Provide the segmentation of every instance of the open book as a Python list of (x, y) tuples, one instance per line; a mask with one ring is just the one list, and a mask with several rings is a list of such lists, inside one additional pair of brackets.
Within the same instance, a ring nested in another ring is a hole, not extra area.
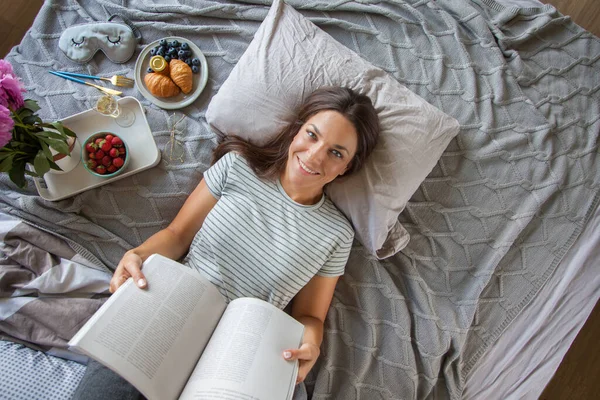
[(145, 261), (143, 270), (148, 282), (147, 290), (139, 289), (130, 279), (104, 304), (69, 342), (73, 349), (92, 357), (121, 375), (150, 400), (187, 399), (276, 400), (292, 398), (299, 363), (287, 361), (282, 357), (283, 350), (300, 346), (304, 328), (299, 322), (274, 306), (259, 299), (242, 298), (231, 301), (228, 305), (216, 287), (198, 272), (162, 256), (154, 254)]

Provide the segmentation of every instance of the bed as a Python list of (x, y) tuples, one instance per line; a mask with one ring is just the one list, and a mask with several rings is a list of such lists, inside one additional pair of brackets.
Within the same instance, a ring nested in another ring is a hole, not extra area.
[[(339, 282), (326, 324), (322, 356), (296, 398), (379, 399), (538, 398), (600, 296), (599, 252), (600, 236), (598, 137), (600, 130), (600, 41), (549, 6), (530, 0), (415, 1), (371, 0), (334, 2), (289, 0), (290, 4), (327, 33), (371, 63), (383, 69), (415, 93), (459, 121), (461, 129), (399, 218), (412, 237), (407, 247), (393, 256), (380, 261), (356, 241), (343, 279)], [(103, 303), (110, 273), (123, 253), (168, 224), (209, 165), (216, 137), (205, 119), (206, 108), (242, 54), (269, 10), (269, 1), (116, 1), (47, 1), (24, 39), (7, 57), (25, 83), (29, 97), (39, 100), (43, 119), (59, 119), (92, 107), (93, 90), (49, 78), (47, 69), (75, 68), (56, 46), (62, 30), (76, 23), (107, 20), (112, 13), (126, 16), (145, 37), (136, 54), (148, 43), (165, 36), (185, 36), (200, 47), (209, 61), (209, 83), (195, 103), (178, 112), (186, 116), (185, 158), (182, 164), (164, 163), (128, 178), (54, 203), (40, 199), (33, 185), (18, 191), (3, 174), (0, 178), (0, 227), (3, 240), (0, 311), (0, 391), (8, 398), (70, 398), (85, 369), (85, 361), (64, 350), (70, 335)], [(159, 149), (169, 141), (171, 112), (159, 109), (132, 90), (143, 105)], [(131, 75), (135, 59), (119, 66), (98, 55), (85, 68), (86, 72)], [(66, 326), (56, 314), (78, 323)]]

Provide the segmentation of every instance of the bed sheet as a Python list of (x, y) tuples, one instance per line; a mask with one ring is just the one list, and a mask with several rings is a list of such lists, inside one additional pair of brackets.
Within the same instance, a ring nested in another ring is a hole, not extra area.
[(17, 343), (0, 340), (0, 399), (7, 400), (70, 400), (85, 371), (86, 366), (76, 362), (52, 356)]
[(596, 304), (600, 296), (600, 207), (598, 207), (584, 230), (559, 265), (551, 278), (530, 304), (512, 323), (482, 357), (466, 378), (463, 395), (463, 399), (538, 399), (559, 366), (564, 356)]
[[(589, 223), (560, 263), (552, 277), (527, 307), (510, 325), (481, 358), (478, 363), (466, 377), (463, 395), (465, 399), (500, 398), (537, 399), (551, 379), (576, 336), (592, 311), (600, 295), (600, 212), (597, 207)], [(497, 0), (498, 3), (508, 7), (543, 7), (544, 4), (536, 0)]]

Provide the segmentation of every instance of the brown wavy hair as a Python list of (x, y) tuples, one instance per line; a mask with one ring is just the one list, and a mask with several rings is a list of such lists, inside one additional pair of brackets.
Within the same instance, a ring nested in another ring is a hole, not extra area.
[(275, 136), (262, 146), (255, 145), (235, 135), (225, 136), (213, 152), (213, 164), (225, 154), (231, 151), (235, 151), (242, 155), (256, 174), (263, 179), (274, 180), (278, 178), (284, 170), (287, 162), (289, 147), (298, 131), (311, 117), (320, 112), (329, 110), (339, 112), (352, 123), (356, 130), (358, 137), (358, 144), (356, 153), (350, 163), (345, 175), (351, 174), (361, 169), (377, 142), (380, 130), (378, 115), (369, 97), (344, 87), (323, 87), (314, 91), (299, 108), (296, 114), (295, 122), (291, 123)]

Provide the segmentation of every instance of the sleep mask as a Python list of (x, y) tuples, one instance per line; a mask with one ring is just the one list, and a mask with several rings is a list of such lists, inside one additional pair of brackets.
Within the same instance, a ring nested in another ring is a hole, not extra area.
[(62, 34), (59, 40), (59, 48), (72, 60), (78, 63), (87, 63), (100, 49), (113, 63), (125, 63), (132, 57), (135, 52), (137, 43), (141, 38), (139, 31), (128, 21), (121, 17), (127, 25), (113, 22), (109, 22), (116, 16), (111, 16), (108, 22), (81, 24), (66, 29)]

